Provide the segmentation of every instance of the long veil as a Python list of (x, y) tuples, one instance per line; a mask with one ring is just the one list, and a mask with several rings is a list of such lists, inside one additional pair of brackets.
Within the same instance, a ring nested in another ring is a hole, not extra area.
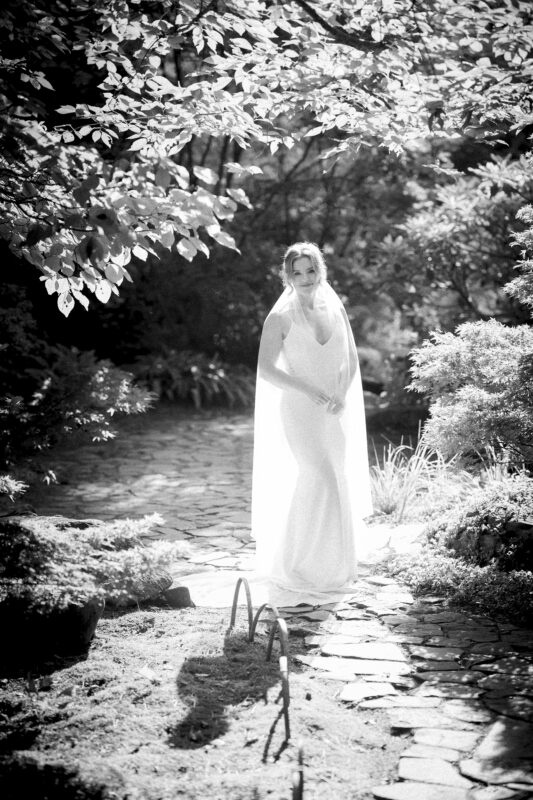
[[(283, 429), (280, 407), (283, 391), (264, 378), (258, 368), (255, 403), (252, 502), (252, 536), (256, 541), (256, 567), (258, 573), (268, 575), (284, 529), (298, 474), (297, 465)], [(372, 512), (363, 394), (354, 338), (350, 327), (345, 321), (341, 300), (329, 284), (323, 280), (317, 288), (314, 302), (324, 305), (332, 323), (338, 323), (342, 317), (343, 349), (338, 386), (339, 394), (346, 395), (346, 405), (340, 416), (346, 443), (345, 469), (353, 520), (361, 521), (360, 530), (364, 528), (362, 520)], [(288, 286), (278, 299), (269, 314), (287, 314), (292, 325), (308, 325), (296, 292)], [(277, 365), (282, 369), (289, 369), (281, 352)]]

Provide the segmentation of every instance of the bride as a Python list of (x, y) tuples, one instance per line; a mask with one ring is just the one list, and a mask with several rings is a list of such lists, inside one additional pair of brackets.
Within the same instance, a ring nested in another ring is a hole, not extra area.
[(259, 351), (255, 415), (252, 509), (252, 535), (256, 540), (256, 569), (278, 592), (274, 600), (287, 605), (297, 602), (321, 603), (347, 591), (356, 577), (356, 543), (365, 531), (363, 518), (371, 513), (371, 504), (362, 388), (354, 339), (344, 307), (326, 279), (326, 267), (319, 249), (315, 244), (305, 242), (292, 245), (285, 254), (282, 271), (285, 289), (265, 320)]

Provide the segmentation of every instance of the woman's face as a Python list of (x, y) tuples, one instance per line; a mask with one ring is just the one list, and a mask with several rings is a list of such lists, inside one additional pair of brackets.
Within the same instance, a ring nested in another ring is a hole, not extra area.
[(304, 296), (312, 294), (318, 279), (317, 272), (311, 260), (308, 256), (301, 256), (294, 260), (292, 266), (292, 272), (290, 276), (290, 281), (298, 293), (304, 294)]

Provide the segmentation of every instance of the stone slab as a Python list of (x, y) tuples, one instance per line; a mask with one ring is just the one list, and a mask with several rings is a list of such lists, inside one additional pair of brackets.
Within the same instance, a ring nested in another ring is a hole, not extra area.
[(408, 592), (399, 592), (393, 587), (384, 587), (381, 591), (377, 593), (376, 598), (379, 601), (386, 602), (390, 604), (401, 605), (409, 605), (414, 603), (414, 599), (412, 594)]
[[(425, 681), (434, 682), (440, 682), (466, 684), (474, 683), (483, 678), (484, 673), (472, 670), (459, 670), (455, 669), (449, 670), (437, 670), (433, 671), (417, 671), (416, 677)], [(442, 665), (438, 664), (439, 668)]]
[(383, 675), (384, 677), (388, 675), (403, 675), (410, 674), (410, 670), (409, 666), (401, 662), (385, 661), (373, 661), (361, 659), (345, 659), (341, 657), (329, 656), (317, 656), (295, 655), (295, 660), (317, 670), (324, 670), (329, 672), (336, 671), (346, 674), (357, 675)]
[(461, 650), (465, 650), (470, 647), (472, 641), (464, 637), (463, 638), (443, 636), (433, 636), (426, 639), (425, 644), (426, 646), (437, 647), (441, 647), (460, 648)]
[(513, 648), (508, 645), (508, 644), (500, 642), (483, 642), (472, 645), (469, 652), (476, 654), (482, 654), (491, 656), (502, 657), (512, 655)]
[(378, 575), (370, 576), (366, 579), (366, 583), (378, 586), (386, 586), (391, 585), (399, 588), (397, 583), (394, 579)]
[(438, 635), (442, 635), (442, 630), (438, 625), (428, 624), (418, 624), (415, 622), (408, 624), (404, 623), (395, 627), (395, 633), (404, 633), (424, 637)]
[(338, 656), (351, 659), (361, 659), (406, 662), (406, 657), (402, 650), (396, 645), (391, 643), (359, 643), (345, 644), (333, 642), (329, 642), (321, 646), (322, 654), (330, 656)]
[(448, 761), (441, 758), (415, 758), (402, 756), (399, 763), (398, 774), (401, 779), (415, 781), (427, 784), (437, 784), (465, 789), (471, 788), (474, 784), (462, 775), (456, 767)]
[(422, 644), (424, 641), (424, 637), (418, 636), (414, 636), (407, 634), (398, 634), (394, 632), (389, 633), (382, 637), (383, 641), (389, 641), (407, 645), (412, 644), (414, 645), (418, 644)]
[(519, 657), (511, 656), (507, 658), (500, 659), (490, 663), (481, 663), (477, 665), (478, 670), (491, 673), (499, 673), (515, 675), (524, 675), (533, 678), (533, 664)]
[(417, 691), (417, 695), (429, 697), (437, 697), (455, 699), (475, 699), (484, 694), (484, 690), (473, 686), (471, 684), (451, 683), (439, 682), (441, 683), (424, 683)]
[(364, 701), (358, 707), (362, 709), (381, 708), (385, 709), (390, 708), (435, 708), (440, 705), (441, 699), (434, 697), (427, 697), (408, 695), (400, 695), (396, 697), (381, 697)]
[(363, 620), (368, 618), (366, 612), (356, 609), (347, 609), (347, 610), (336, 611), (336, 617), (341, 620)]
[(406, 781), (399, 783), (391, 784), (372, 788), (372, 792), (375, 798), (379, 800), (468, 800), (469, 797), (468, 790), (457, 787), (449, 787), (417, 782)]
[(397, 709), (390, 709), (388, 713), (392, 730), (413, 730), (417, 728), (433, 728), (448, 729), (458, 731), (464, 730), (469, 731), (474, 729), (474, 725), (465, 721), (453, 718), (433, 709), (407, 709), (403, 710)]
[(487, 786), (485, 787), (475, 788), (471, 791), (470, 800), (513, 800), (518, 797), (516, 790), (512, 788), (493, 786)]
[(443, 611), (445, 612), (438, 612), (426, 614), (422, 617), (424, 622), (440, 624), (443, 623), (451, 623), (455, 622), (459, 625), (465, 622), (467, 618), (463, 614), (455, 612)]
[(478, 724), (483, 723), (489, 723), (493, 721), (493, 715), (475, 700), (470, 701), (458, 699), (454, 699), (445, 701), (442, 706), (442, 713), (455, 719)]
[(404, 623), (410, 624), (412, 622), (412, 618), (407, 615), (399, 614), (392, 615), (388, 614), (383, 615), (379, 615), (382, 622), (386, 623), (388, 625), (395, 626)]
[(457, 671), (459, 664), (455, 661), (422, 660), (414, 664), (418, 673), (422, 673), (432, 671)]
[(500, 696), (514, 695), (518, 694), (533, 695), (533, 682), (526, 676), (516, 676), (505, 674), (493, 674), (489, 675), (485, 675), (478, 681), (478, 685), (489, 693), (496, 693)]
[(462, 754), (460, 750), (450, 748), (433, 746), (422, 744), (412, 744), (407, 750), (403, 751), (401, 755), (403, 757), (418, 758), (437, 758), (452, 762), (460, 761)]
[(448, 647), (435, 647), (414, 645), (409, 648), (412, 656), (428, 660), (445, 661), (451, 661), (458, 658), (463, 654), (463, 650), (460, 648)]
[(415, 730), (413, 739), (415, 743), (431, 746), (456, 749), (465, 752), (469, 752), (474, 749), (480, 737), (478, 731), (449, 730), (438, 728), (430, 728), (428, 727)]
[(468, 630), (464, 632), (472, 641), (477, 642), (497, 642), (499, 639), (499, 634), (495, 630), (483, 629), (476, 630)]
[(351, 683), (343, 688), (339, 696), (340, 700), (346, 702), (359, 702), (370, 698), (381, 697), (387, 695), (395, 695), (398, 693), (391, 683), (385, 682), (379, 682), (361, 681), (359, 682)]
[(329, 634), (339, 634), (354, 637), (368, 636), (369, 639), (376, 638), (381, 638), (386, 630), (381, 624), (377, 623), (374, 619), (368, 620), (338, 620), (332, 618), (320, 623), (319, 628), (319, 632), (323, 632)]
[(301, 614), (298, 614), (298, 616), (304, 619), (314, 621), (324, 621), (328, 619), (331, 615), (331, 611), (321, 609), (317, 609), (309, 612), (305, 612)]

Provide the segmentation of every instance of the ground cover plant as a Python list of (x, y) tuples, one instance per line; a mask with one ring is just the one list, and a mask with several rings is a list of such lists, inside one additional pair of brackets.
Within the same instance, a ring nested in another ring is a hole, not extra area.
[(158, 514), (135, 520), (121, 520), (109, 523), (92, 520), (69, 520), (65, 518), (17, 515), (0, 517), (0, 622), (3, 632), (6, 663), (36, 665), (52, 653), (84, 652), (87, 648), (106, 603), (118, 605), (135, 604), (161, 594), (173, 582), (167, 570), (169, 563), (185, 552), (186, 544), (163, 542), (143, 543), (142, 536), (156, 523), (162, 521)]
[(162, 571), (171, 558), (183, 553), (186, 546), (182, 543), (159, 542), (148, 544), (143, 543), (141, 537), (155, 524), (162, 521), (160, 515), (153, 515), (135, 520), (119, 520), (109, 523), (92, 520), (68, 520), (58, 517), (23, 516), (3, 517), (0, 521), (0, 604), (12, 601), (22, 602), (29, 609), (44, 612), (52, 608), (63, 608), (72, 603), (81, 604), (93, 599), (125, 602), (135, 598), (139, 587)]
[(419, 553), (395, 556), (387, 566), (388, 572), (404, 582), (419, 594), (427, 593), (436, 594), (449, 598), (450, 602), (494, 616), (508, 618), (526, 625), (533, 623), (533, 557), (531, 516), (533, 512), (533, 478), (523, 473), (493, 480), (471, 492), (459, 506), (455, 504), (435, 517), (427, 525)]

